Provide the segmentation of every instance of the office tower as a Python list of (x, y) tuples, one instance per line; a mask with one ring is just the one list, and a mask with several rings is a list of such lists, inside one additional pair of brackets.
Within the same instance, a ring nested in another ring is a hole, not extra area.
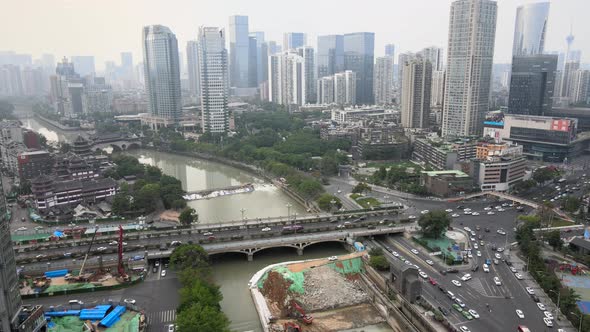
[(258, 31), (256, 32), (250, 32), (250, 37), (254, 37), (256, 40), (256, 70), (257, 80), (258, 84), (267, 80), (268, 62), (268, 46), (265, 40), (265, 36), (264, 32)]
[(41, 64), (43, 69), (47, 75), (50, 75), (55, 73), (55, 69), (56, 65), (55, 58), (53, 54), (42, 54), (41, 57)]
[(271, 55), (275, 54), (280, 53), (281, 49), (280, 45), (277, 45), (276, 41), (268, 41), (267, 44), (268, 50), (268, 54)]
[(199, 71), (198, 42), (194, 40), (187, 42), (186, 48), (187, 60), (187, 66), (189, 85), (189, 89), (190, 95), (197, 99), (199, 98), (200, 92), (199, 75)]
[(249, 36), (249, 47), (248, 51), (249, 55), (248, 65), (249, 63), (248, 72), (248, 84), (250, 87), (254, 87), (258, 86), (258, 68), (257, 70), (258, 58), (257, 41), (255, 36)]
[(76, 69), (76, 72), (82, 77), (89, 75), (94, 75), (95, 73), (95, 63), (94, 56), (71, 56), (71, 61), (74, 65)]
[(9, 96), (20, 96), (24, 93), (22, 80), (20, 68), (15, 65), (8, 64), (0, 66), (0, 95)]
[(341, 35), (328, 35), (324, 36), (318, 36), (317, 57), (317, 77), (319, 78), (332, 75), (336, 73), (344, 70), (344, 37)]
[(395, 57), (395, 45), (393, 44), (386, 44), (385, 47), (385, 56)]
[(26, 67), (22, 69), (21, 75), (23, 91), (24, 95), (32, 96), (36, 96), (44, 94), (44, 83), (46, 76), (42, 68), (40, 67), (34, 68)]
[(317, 92), (318, 104), (322, 104), (326, 105), (334, 103), (334, 76), (326, 76), (319, 79), (317, 85)]
[(398, 67), (397, 78), (398, 86), (401, 87), (401, 83), (403, 75), (403, 73), (404, 63), (412, 59), (417, 55), (411, 52), (406, 52), (404, 53), (400, 53), (398, 56)]
[(0, 66), (2, 65), (9, 64), (22, 67), (27, 66), (32, 66), (32, 56), (29, 54), (18, 54), (12, 51), (4, 51), (0, 53)]
[(169, 28), (161, 25), (151, 25), (143, 28), (143, 55), (144, 63), (146, 92), (148, 96), (149, 106), (150, 113), (155, 116), (173, 120), (174, 122), (178, 121), (181, 115), (181, 111), (182, 103), (181, 98), (180, 75), (178, 51), (177, 41), (176, 37)]
[(314, 48), (309, 46), (305, 46), (297, 48), (297, 54), (302, 57), (304, 69), (303, 67), (304, 73), (302, 85), (305, 103), (305, 104), (316, 103), (316, 95), (317, 91), (316, 87), (315, 64), (315, 55)]
[(542, 2), (540, 3), (533, 3), (520, 6), (517, 8), (513, 46), (513, 57), (520, 56), (543, 54), (544, 50), (545, 36), (546, 33), (550, 6), (549, 2)]
[(418, 53), (422, 58), (431, 62), (433, 72), (434, 71), (439, 71), (443, 70), (443, 53), (442, 48), (432, 46), (425, 48), (421, 51)]
[(420, 57), (404, 63), (403, 77), (402, 79), (403, 93), (401, 107), (401, 123), (404, 128), (427, 128), (429, 125), (431, 94), (432, 70), (432, 65), (430, 61)]
[(229, 90), (228, 83), (228, 55), (225, 46), (225, 32), (223, 28), (213, 27), (200, 27), (198, 39), (200, 68), (202, 127), (204, 132), (217, 133), (226, 133), (229, 128), (229, 119), (227, 107), (227, 103)]
[(590, 104), (590, 70), (577, 70), (572, 76), (572, 102), (576, 104)]
[[(9, 221), (6, 217), (6, 202), (4, 194), (4, 190), (0, 190), (0, 237), (1, 241), (0, 248), (0, 258), (2, 262), (0, 265), (0, 294), (3, 294), (0, 297), (0, 330), (5, 331), (12, 331), (11, 326), (12, 321), (15, 317), (20, 308), (21, 302), (19, 284), (16, 272), (17, 271), (14, 252), (13, 250), (9, 226)], [(0, 189), (2, 186), (2, 176), (0, 176)]]
[(284, 33), (283, 36), (283, 49), (284, 51), (288, 51), (292, 49), (296, 49), (300, 47), (306, 46), (306, 34), (302, 33), (294, 32), (290, 32), (288, 33)]
[(349, 71), (334, 74), (333, 84), (334, 88), (333, 98), (334, 98), (333, 102), (339, 105), (356, 105), (356, 73)]
[(124, 68), (133, 68), (133, 57), (131, 52), (122, 52), (120, 53), (121, 61), (121, 66)]
[(249, 39), (248, 16), (233, 15), (229, 19), (229, 31), (230, 47), (229, 52), (230, 86), (241, 88), (249, 87)]
[(356, 104), (374, 104), (373, 89), (373, 77), (374, 55), (374, 33), (366, 32), (360, 32), (345, 34), (343, 39), (344, 43), (344, 69), (355, 72), (357, 81), (356, 86)]
[(280, 83), (281, 79), (281, 58), (282, 58), (280, 54), (273, 54), (269, 55), (268, 66), (268, 89), (269, 101), (276, 103), (281, 103), (282, 88)]
[(512, 60), (512, 67), (508, 108), (509, 113), (514, 114), (534, 115), (541, 116), (550, 111), (552, 107), (552, 99), (554, 92), (557, 63), (557, 55), (536, 55), (514, 56)]
[(442, 106), (444, 101), (444, 91), (445, 71), (432, 71), (432, 78), (431, 101), (431, 106)]
[(84, 90), (84, 109), (85, 113), (106, 113), (112, 111), (113, 99), (113, 91), (111, 86), (106, 83), (104, 77), (95, 77), (88, 82)]
[(394, 58), (390, 56), (376, 58), (374, 73), (374, 80), (373, 84), (374, 92), (375, 104), (380, 105), (387, 105), (392, 103), (393, 97), (393, 85), (392, 87), (394, 68), (393, 70), (394, 62)]
[(456, 0), (451, 5), (448, 44), (448, 49), (445, 83), (442, 129), (443, 136), (458, 136), (481, 135), (483, 127), (483, 121), (488, 110), (495, 37), (497, 9), (497, 2), (488, 0)]

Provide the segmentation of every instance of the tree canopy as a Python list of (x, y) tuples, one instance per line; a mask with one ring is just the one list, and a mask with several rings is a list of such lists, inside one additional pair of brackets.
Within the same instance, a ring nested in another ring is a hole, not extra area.
[(187, 207), (180, 213), (179, 218), (179, 220), (182, 225), (189, 225), (193, 223), (198, 221), (198, 214), (197, 214), (195, 209)]
[(451, 219), (446, 211), (438, 210), (436, 211), (431, 211), (421, 216), (418, 222), (419, 226), (422, 228), (422, 232), (425, 237), (432, 238), (440, 238), (444, 234), (451, 222)]
[(324, 211), (328, 211), (337, 210), (341, 208), (342, 204), (339, 198), (330, 194), (325, 193), (320, 196), (317, 200), (318, 206)]

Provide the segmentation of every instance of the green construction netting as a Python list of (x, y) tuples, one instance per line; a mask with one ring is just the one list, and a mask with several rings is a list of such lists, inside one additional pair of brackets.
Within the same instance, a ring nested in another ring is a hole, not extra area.
[(40, 233), (38, 234), (18, 235), (11, 235), (11, 237), (12, 241), (17, 242), (35, 240), (41, 240), (49, 238), (52, 235), (48, 233)]
[(57, 292), (65, 290), (84, 289), (88, 289), (96, 287), (96, 286), (90, 283), (73, 283), (71, 284), (55, 285), (51, 285), (43, 292), (46, 293), (50, 293)]
[(78, 332), (83, 331), (84, 321), (80, 320), (78, 316), (68, 316), (64, 317), (58, 317), (52, 318), (51, 322), (55, 324), (53, 327), (48, 329), (48, 331), (53, 332)]
[[(140, 314), (134, 312), (126, 311), (112, 327), (108, 328), (101, 328), (100, 331), (109, 332), (135, 332), (139, 331), (139, 324)], [(51, 320), (55, 325), (47, 331), (54, 332), (78, 332), (83, 331), (84, 322), (77, 316), (67, 316), (65, 317), (55, 317)]]
[(126, 311), (120, 318), (120, 320), (116, 322), (114, 326), (111, 327), (104, 330), (106, 332), (135, 332), (139, 331), (139, 320), (140, 316), (139, 313)]
[(363, 267), (363, 263), (360, 257), (339, 261), (329, 263), (328, 266), (332, 269), (344, 275), (361, 273), (364, 271)]

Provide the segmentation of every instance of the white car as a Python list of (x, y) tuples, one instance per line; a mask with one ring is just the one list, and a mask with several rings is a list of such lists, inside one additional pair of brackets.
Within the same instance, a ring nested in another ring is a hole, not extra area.
[(161, 273), (161, 277), (165, 277), (167, 272), (166, 270), (162, 270)]
[(475, 311), (476, 310), (471, 309), (468, 311), (471, 315), (471, 316), (477, 319), (478, 318), (480, 318), (479, 314)]
[(475, 237), (470, 237), (470, 241), (475, 242), (476, 241)]
[(475, 216), (479, 216), (481, 214), (478, 212), (472, 212), (471, 215)]
[(168, 331), (166, 332), (174, 332), (175, 330), (175, 326), (174, 324), (170, 324), (168, 327)]
[(468, 211), (468, 212), (473, 210), (469, 208), (465, 208), (464, 211)]
[(399, 253), (395, 251), (393, 251), (391, 252), (394, 257), (399, 257)]
[(418, 254), (419, 254), (418, 250), (414, 249), (411, 249), (411, 251), (412, 253), (417, 255)]
[(543, 313), (546, 318), (550, 319), (554, 319), (553, 314), (552, 316), (551, 312), (547, 311), (544, 311)]
[(501, 286), (502, 284), (499, 278), (498, 277), (494, 277), (493, 279), (495, 284), (498, 286)]
[(525, 288), (527, 292), (527, 293), (531, 295), (535, 294), (534, 288), (533, 290), (531, 287), (527, 287)]
[(428, 276), (425, 272), (421, 271), (420, 270), (419, 274), (423, 279), (427, 279), (428, 277)]
[(524, 315), (523, 311), (519, 309), (516, 309), (516, 313), (517, 315), (520, 319), (524, 319), (525, 316)]
[(476, 232), (474, 231), (470, 231), (471, 236), (476, 236)]
[(488, 211), (487, 214), (488, 215), (494, 215), (496, 214), (492, 211)]
[(445, 212), (450, 213), (454, 211), (451, 209), (446, 209)]
[(498, 247), (496, 251), (499, 253), (501, 253), (505, 250), (504, 249), (503, 247), (499, 247), (499, 249)]
[(411, 215), (407, 218), (411, 220), (416, 219), (416, 216), (412, 215)]
[(37, 230), (41, 230), (45, 228), (42, 226), (37, 226), (33, 229)]
[(453, 218), (456, 218), (460, 216), (459, 214), (455, 213), (451, 215)]
[(498, 228), (497, 233), (501, 235), (506, 235), (506, 232), (504, 230), (500, 229), (499, 230)]
[(489, 211), (493, 208), (489, 207), (485, 207), (484, 209), (485, 211)]
[(553, 327), (553, 323), (551, 319), (545, 317), (544, 319), (543, 317), (543, 320), (546, 326), (549, 327)]
[(503, 208), (501, 208), (496, 210), (499, 212), (503, 212), (506, 210)]
[(467, 256), (469, 257), (467, 258), (473, 258), (473, 256), (471, 252), (468, 252)]
[(269, 227), (265, 227), (261, 229), (262, 232), (266, 232), (271, 231), (271, 228)]
[(538, 304), (537, 302), (537, 308), (538, 306), (539, 310), (544, 311), (546, 310), (546, 307), (544, 306), (545, 305), (539, 302)]
[(501, 255), (499, 253), (495, 253), (495, 258), (499, 260), (501, 260)]
[(471, 279), (473, 277), (470, 274), (466, 274), (462, 276), (461, 279), (463, 281), (467, 281)]
[(465, 307), (465, 303), (460, 299), (458, 297), (454, 299), (457, 304), (461, 307), (463, 308)]
[(134, 299), (124, 299), (123, 302), (129, 304), (135, 304), (136, 302), (136, 300)]
[(471, 229), (468, 227), (464, 227), (463, 229), (467, 232), (471, 232)]
[(332, 261), (336, 261), (338, 259), (337, 256), (331, 256), (327, 258), (329, 259), (327, 260)]
[(519, 273), (516, 273), (515, 276), (518, 280), (523, 280), (523, 276)]
[(478, 250), (476, 254), (477, 254), (478, 257), (481, 257), (482, 255), (481, 251)]
[(107, 247), (99, 247), (95, 250), (99, 251), (103, 251), (107, 250)]
[(210, 236), (214, 234), (211, 232), (204, 232), (203, 235), (206, 236)]
[(425, 214), (429, 213), (429, 210), (423, 210), (422, 209), (421, 214)]
[(465, 326), (462, 326), (459, 328), (461, 332), (471, 332), (469, 328)]
[(460, 287), (461, 287), (461, 283), (457, 280), (452, 280), (452, 282), (455, 286)]
[(433, 265), (434, 263), (434, 262), (430, 260), (426, 260), (425, 262), (429, 265)]
[(489, 266), (487, 264), (483, 264), (483, 271), (487, 273), (491, 272), (490, 271)]
[(15, 230), (17, 231), (26, 231), (27, 229), (27, 227), (20, 227)]
[(509, 267), (510, 271), (514, 273), (517, 273), (517, 270), (513, 267)]
[(473, 248), (475, 249), (478, 249), (479, 247), (479, 245), (475, 242), (477, 241), (472, 241), (476, 243), (473, 244)]
[(111, 241), (109, 244), (109, 245), (114, 246), (114, 245), (118, 245), (118, 241)]
[(470, 215), (473, 213), (470, 211), (466, 211), (465, 209), (464, 214), (465, 215)]

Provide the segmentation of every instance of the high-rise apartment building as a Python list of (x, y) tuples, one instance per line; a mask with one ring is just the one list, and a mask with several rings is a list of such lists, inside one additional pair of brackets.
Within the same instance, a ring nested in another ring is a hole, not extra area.
[(34, 68), (28, 67), (22, 69), (21, 73), (23, 92), (24, 95), (32, 96), (36, 96), (44, 94), (44, 81), (46, 77), (42, 68), (40, 67)]
[(211, 27), (201, 27), (199, 30), (198, 43), (199, 51), (201, 96), (202, 126), (204, 132), (219, 133), (224, 133), (228, 131), (229, 127), (229, 116), (227, 107), (228, 93), (229, 89), (228, 84), (228, 58), (227, 51), (225, 47), (225, 32), (223, 28)]
[(307, 98), (315, 98), (315, 91), (309, 91), (315, 86), (308, 80), (313, 79), (313, 48), (309, 47), (302, 47), (296, 50), (293, 50), (279, 54), (271, 55), (269, 61), (269, 99), (273, 102), (284, 105), (304, 105), (312, 102)]
[(295, 32), (290, 32), (288, 33), (284, 33), (283, 36), (283, 51), (287, 51), (292, 49), (296, 49), (300, 47), (306, 46), (307, 42), (306, 35), (305, 33)]
[(273, 54), (268, 56), (268, 95), (269, 101), (276, 103), (281, 103), (282, 88), (281, 85), (281, 76), (282, 65), (281, 60), (282, 58), (280, 54)]
[(395, 57), (395, 45), (393, 44), (386, 44), (385, 47), (385, 56)]
[(356, 74), (352, 71), (348, 70), (343, 72), (334, 74), (334, 84), (334, 103), (340, 105), (356, 105)]
[(374, 92), (375, 104), (380, 105), (387, 105), (392, 103), (393, 99), (393, 88), (394, 60), (393, 56), (385, 56), (383, 57), (377, 57), (375, 62), (373, 86)]
[(187, 67), (189, 86), (189, 90), (190, 94), (193, 98), (198, 99), (200, 95), (199, 72), (199, 54), (198, 43), (195, 39), (187, 42), (186, 48), (187, 62)]
[(334, 76), (326, 76), (319, 79), (317, 85), (317, 92), (318, 104), (322, 104), (326, 105), (334, 103)]
[(435, 71), (439, 71), (443, 70), (443, 52), (442, 48), (441, 48), (433, 46), (425, 48), (423, 50), (419, 52), (419, 55), (424, 59), (430, 62), (432, 66), (432, 70)]
[(248, 16), (235, 15), (229, 17), (229, 43), (230, 47), (229, 51), (230, 85), (232, 87), (244, 88), (249, 86), (249, 35)]
[(313, 47), (308, 46), (305, 46), (297, 48), (297, 53), (303, 60), (304, 71), (303, 82), (302, 81), (304, 93), (305, 104), (316, 103), (316, 95), (317, 91), (316, 86), (315, 63), (315, 51)]
[(180, 75), (178, 51), (178, 46), (176, 37), (169, 28), (161, 25), (152, 25), (143, 27), (143, 51), (146, 93), (148, 97), (150, 113), (155, 116), (173, 120), (176, 123), (181, 115), (181, 109), (182, 105), (181, 96)]
[(19, 66), (14, 65), (10, 64), (0, 66), (0, 95), (7, 96), (19, 96), (23, 95), (23, 84), (20, 70)]
[(457, 0), (451, 3), (445, 87), (442, 127), (442, 136), (461, 136), (478, 135), (482, 133), (484, 116), (488, 110), (495, 38), (497, 11), (497, 2), (488, 0)]
[(403, 75), (403, 73), (404, 63), (412, 59), (417, 55), (411, 52), (406, 52), (404, 53), (400, 53), (398, 56), (398, 64), (397, 81), (399, 86), (401, 87), (401, 83)]
[(512, 70), (511, 74), (508, 112), (512, 114), (535, 115), (543, 115), (551, 110), (554, 92), (557, 62), (557, 55), (540, 55), (532, 55), (514, 56), (512, 59)]
[(318, 36), (317, 57), (317, 77), (320, 78), (331, 75), (344, 70), (344, 37), (341, 35), (326, 35), (324, 36)]
[(71, 56), (71, 61), (74, 65), (78, 74), (83, 77), (90, 75), (94, 75), (96, 71), (95, 68), (95, 61), (94, 56)]
[(432, 65), (430, 61), (420, 57), (415, 59), (405, 62), (404, 66), (402, 82), (402, 89), (403, 93), (401, 107), (401, 125), (407, 128), (427, 128), (429, 125), (431, 94), (432, 70)]
[(431, 100), (431, 106), (442, 106), (444, 101), (444, 92), (445, 71), (432, 71), (432, 79)]
[(356, 104), (374, 104), (373, 87), (374, 51), (374, 33), (370, 32), (353, 33), (345, 34), (343, 39), (344, 51), (344, 69), (353, 71), (356, 75)]
[(103, 77), (95, 77), (88, 81), (84, 89), (84, 113), (104, 113), (112, 111), (113, 101), (113, 94), (112, 87), (106, 83)]
[(536, 55), (543, 54), (550, 6), (549, 2), (542, 2), (523, 5), (517, 8), (515, 26), (513, 45), (513, 57), (531, 55)]
[(590, 104), (590, 70), (577, 70), (572, 76), (572, 102), (578, 104)]

